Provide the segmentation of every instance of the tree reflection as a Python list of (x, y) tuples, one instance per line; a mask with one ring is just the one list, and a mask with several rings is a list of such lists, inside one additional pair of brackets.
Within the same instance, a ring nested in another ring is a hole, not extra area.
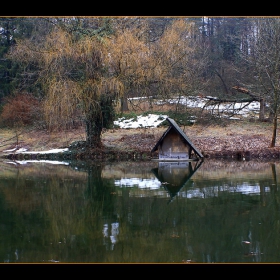
[[(91, 163), (81, 162), (72, 162), (67, 166), (30, 165), (10, 168), (6, 173), (0, 173), (0, 221), (1, 237), (0, 262), (129, 262), (269, 262), (280, 261), (280, 242), (279, 238), (280, 226), (279, 197), (277, 177), (280, 167), (279, 163), (237, 162), (225, 162), (205, 161), (200, 165), (194, 162), (172, 168), (166, 165), (162, 167), (156, 162), (145, 163), (135, 162), (109, 164), (100, 162)], [(156, 174), (161, 181), (157, 188), (117, 185), (116, 181), (122, 178), (155, 178)], [(191, 193), (203, 193), (203, 196), (188, 195)], [(172, 203), (166, 204), (172, 199)]]
[(102, 171), (105, 164), (99, 163), (97, 164), (91, 164), (87, 166), (88, 179), (86, 196), (88, 199), (88, 205), (89, 209), (86, 213), (96, 213), (103, 218), (99, 221), (98, 227), (96, 222), (92, 223), (91, 217), (87, 217), (87, 223), (91, 225), (93, 231), (96, 227), (100, 229), (96, 234), (98, 235), (103, 234), (103, 243), (107, 250), (113, 250), (114, 245), (117, 241), (119, 232), (119, 226), (118, 219), (115, 207), (116, 207), (116, 195), (114, 183), (113, 179), (107, 179), (102, 177)]

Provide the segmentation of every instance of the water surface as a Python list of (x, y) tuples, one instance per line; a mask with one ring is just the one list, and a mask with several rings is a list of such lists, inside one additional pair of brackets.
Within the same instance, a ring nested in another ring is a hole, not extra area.
[(278, 177), (280, 170), (280, 162), (236, 161), (219, 161), (210, 159), (203, 162), (179, 163), (163, 163), (155, 161), (136, 161), (104, 163), (75, 161), (69, 162), (22, 162), (2, 161), (0, 165), (0, 262), (21, 263), (49, 263), (53, 262), (68, 263), (220, 263), (280, 262), (280, 199)]

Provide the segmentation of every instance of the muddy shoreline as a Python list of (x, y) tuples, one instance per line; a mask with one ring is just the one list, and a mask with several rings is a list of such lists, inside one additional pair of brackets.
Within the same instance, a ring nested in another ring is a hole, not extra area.
[[(3, 154), (2, 158), (6, 159), (15, 160), (102, 160), (107, 161), (130, 160), (143, 160), (147, 161), (157, 159), (157, 154), (153, 154), (149, 151), (129, 150), (123, 151), (116, 149), (111, 148), (109, 149), (93, 149), (85, 151), (71, 150), (59, 153), (24, 153), (11, 153)], [(208, 159), (216, 159), (239, 160), (246, 160), (246, 161), (255, 159), (262, 160), (280, 160), (280, 148), (269, 148), (258, 150), (236, 150), (202, 151), (204, 158), (201, 160)]]

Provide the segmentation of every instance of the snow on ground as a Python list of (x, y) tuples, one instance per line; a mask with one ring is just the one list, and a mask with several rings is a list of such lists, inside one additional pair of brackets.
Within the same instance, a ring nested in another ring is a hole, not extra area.
[[(21, 148), (17, 150), (17, 148), (13, 148), (15, 149), (6, 150), (2, 152), (11, 152), (24, 154), (42, 154), (57, 153), (61, 153), (69, 150), (67, 149), (69, 148), (58, 149), (54, 149), (42, 151), (28, 151), (27, 149), (23, 148)], [(17, 160), (15, 161), (6, 161), (6, 163), (17, 165), (20, 164), (20, 165), (24, 165), (30, 163), (47, 163), (59, 165), (69, 165), (69, 162), (50, 160)]]
[(50, 160), (17, 160), (15, 161), (6, 161), (6, 163), (17, 165), (17, 164), (24, 165), (30, 163), (49, 163), (57, 165), (63, 164), (61, 165), (69, 165), (69, 162), (58, 161)]
[(2, 151), (5, 152), (13, 152), (20, 153), (25, 154), (23, 153), (30, 154), (40, 154), (59, 153), (63, 152), (68, 151), (68, 148), (54, 149), (42, 151), (29, 151), (25, 148), (21, 148), (17, 149), (18, 148), (15, 148), (11, 149)]
[[(235, 111), (235, 110), (239, 110), (241, 111), (235, 113), (237, 113), (237, 115), (241, 115), (245, 117), (248, 116), (249, 113), (254, 112), (258, 112), (260, 108), (260, 103), (256, 101), (254, 101), (249, 104), (242, 102), (244, 103), (225, 103), (218, 105), (220, 106), (215, 105), (215, 106), (211, 105), (207, 106), (207, 110), (219, 109), (220, 113), (222, 111), (229, 114)], [(180, 97), (180, 104), (187, 106), (185, 107), (194, 108), (203, 108), (207, 102), (208, 101), (210, 101), (206, 98), (192, 96), (194, 97)], [(172, 98), (174, 99), (169, 99), (164, 101), (162, 100), (155, 103), (159, 105), (178, 103), (178, 98)], [(213, 98), (214, 97), (208, 96), (209, 98)]]
[(30, 154), (48, 154), (53, 153), (51, 154), (57, 153), (61, 153), (69, 150), (67, 149), (69, 148), (54, 149), (42, 151), (29, 151), (25, 148), (21, 148), (17, 149), (17, 147), (15, 148), (7, 150), (2, 151), (5, 153), (15, 152), (13, 153)]
[[(57, 153), (61, 153), (69, 150), (67, 149), (69, 148), (63, 148), (59, 149), (54, 149), (42, 151), (20, 151), (20, 153), (35, 154), (46, 154), (53, 153), (51, 154)], [(17, 153), (19, 151), (18, 149)]]
[[(207, 106), (207, 109), (210, 110), (216, 111), (218, 110), (224, 114), (230, 114), (235, 113), (236, 117), (234, 118), (239, 120), (240, 116), (247, 117), (252, 113), (258, 113), (260, 108), (260, 103), (256, 101), (249, 103), (228, 103), (220, 104), (219, 106), (215, 105)], [(169, 115), (163, 115), (149, 114), (144, 116), (142, 115), (130, 119), (120, 118), (114, 121), (114, 125), (127, 129), (131, 128), (156, 127), (164, 121)], [(186, 98), (184, 97), (179, 98), (179, 102), (187, 107), (192, 108), (203, 108), (208, 100), (207, 98), (195, 97), (190, 97)], [(160, 100), (155, 103), (158, 105), (178, 103), (178, 98), (171, 99), (165, 100)]]
[[(30, 154), (44, 154), (57, 153), (61, 153), (69, 150), (67, 149), (69, 148), (53, 149), (42, 151), (29, 151), (25, 148), (19, 148), (18, 150), (16, 146), (15, 148), (3, 151), (4, 153), (15, 152), (13, 153)], [(47, 160), (19, 160), (15, 161), (7, 161), (6, 163), (18, 165), (17, 164), (25, 165), (23, 164), (32, 163), (46, 163), (57, 164), (68, 165), (69, 163), (63, 161)]]
[(168, 116), (169, 115), (164, 115), (148, 114), (147, 116), (143, 116), (141, 115), (136, 118), (127, 119), (123, 118), (119, 118), (118, 120), (114, 121), (114, 125), (118, 126), (121, 128), (130, 128), (149, 127), (156, 127), (165, 120)]

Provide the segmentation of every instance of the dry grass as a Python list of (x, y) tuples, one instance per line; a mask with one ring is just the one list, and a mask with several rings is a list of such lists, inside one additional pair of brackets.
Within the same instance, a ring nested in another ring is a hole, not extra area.
[(37, 151), (41, 151), (51, 149), (66, 147), (68, 147), (72, 142), (85, 140), (85, 133), (83, 128), (78, 128), (80, 129), (75, 129), (67, 131), (50, 132), (43, 130), (23, 130), (18, 137), (18, 142), (17, 140), (15, 131), (6, 129), (0, 129), (0, 152), (9, 149), (14, 148), (17, 144), (21, 147), (25, 147), (29, 150)]

